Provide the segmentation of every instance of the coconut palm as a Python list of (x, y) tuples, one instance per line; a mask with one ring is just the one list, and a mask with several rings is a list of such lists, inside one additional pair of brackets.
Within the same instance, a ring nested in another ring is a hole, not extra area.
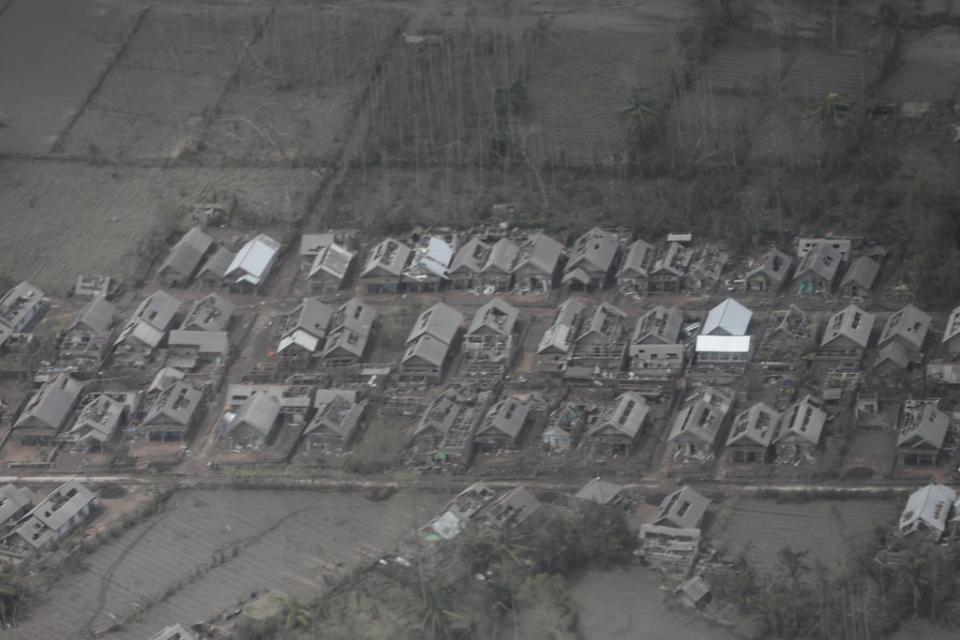
[(639, 136), (643, 135), (659, 124), (663, 115), (656, 102), (650, 95), (649, 89), (641, 84), (637, 84), (632, 89), (627, 101), (627, 106), (622, 109), (619, 115), (626, 120), (632, 136)]

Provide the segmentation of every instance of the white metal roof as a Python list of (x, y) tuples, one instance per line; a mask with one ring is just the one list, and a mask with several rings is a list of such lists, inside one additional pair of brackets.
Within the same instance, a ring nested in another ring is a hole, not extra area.
[(277, 241), (264, 234), (260, 234), (246, 243), (234, 257), (226, 271), (226, 275), (232, 275), (238, 271), (242, 272), (243, 279), (254, 284), (258, 284), (265, 274), (266, 270), (272, 262), (280, 247)]
[(743, 336), (746, 332), (752, 316), (752, 312), (742, 304), (732, 298), (729, 298), (710, 310), (703, 327), (702, 334), (713, 334), (719, 332), (732, 336)]
[(707, 352), (716, 353), (716, 352), (739, 353), (745, 353), (750, 351), (750, 346), (751, 336), (726, 336), (698, 335), (696, 341), (696, 353)]

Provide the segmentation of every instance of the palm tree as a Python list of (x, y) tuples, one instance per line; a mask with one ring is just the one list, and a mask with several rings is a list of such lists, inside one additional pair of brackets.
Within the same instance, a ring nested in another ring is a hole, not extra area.
[(0, 623), (5, 624), (13, 624), (15, 621), (23, 591), (16, 576), (8, 570), (0, 570)]
[(289, 632), (294, 630), (308, 627), (312, 621), (313, 615), (311, 611), (302, 605), (294, 598), (283, 593), (280, 597), (284, 618), (284, 630)]
[(823, 98), (814, 106), (804, 119), (816, 118), (825, 128), (834, 129), (840, 128), (848, 121), (849, 109), (849, 105), (839, 93), (831, 91), (825, 94)]
[(415, 608), (413, 612), (417, 621), (417, 627), (422, 636), (428, 640), (451, 640), (459, 635), (457, 631), (458, 626), (462, 626), (465, 621), (464, 617), (452, 610), (453, 600), (450, 589), (428, 582), (421, 579), (421, 601)]
[(619, 115), (627, 121), (628, 127), (632, 136), (637, 137), (643, 136), (660, 123), (663, 114), (650, 94), (649, 89), (640, 83), (632, 88), (626, 107), (621, 110)]

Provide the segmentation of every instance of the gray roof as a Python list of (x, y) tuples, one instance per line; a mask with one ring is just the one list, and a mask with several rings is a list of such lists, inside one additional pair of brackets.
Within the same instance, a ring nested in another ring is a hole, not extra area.
[(574, 498), (593, 502), (603, 505), (608, 504), (618, 496), (626, 487), (622, 485), (610, 482), (604, 481), (599, 478), (595, 478), (590, 481), (574, 494)]
[(911, 356), (901, 342), (895, 341), (891, 341), (879, 348), (874, 363), (874, 368), (878, 367), (882, 364), (889, 361), (899, 369), (904, 371), (910, 368)]
[(617, 277), (641, 276), (646, 276), (652, 267), (654, 260), (655, 251), (653, 246), (640, 238), (632, 243), (628, 249), (619, 269)]
[(842, 255), (840, 251), (828, 244), (820, 244), (803, 258), (798, 267), (796, 275), (798, 278), (807, 273), (812, 273), (829, 282), (831, 282), (835, 279), (842, 261)]
[(928, 484), (911, 494), (908, 499), (900, 518), (898, 527), (899, 532), (903, 535), (919, 531), (925, 531), (933, 534), (938, 539), (945, 531), (951, 508), (956, 498), (956, 492), (949, 487), (939, 484)]
[(82, 327), (93, 333), (104, 334), (110, 330), (116, 313), (116, 306), (101, 296), (96, 296), (77, 314), (68, 329), (72, 330), (78, 327)]
[(237, 282), (245, 282), (256, 286), (263, 282), (273, 264), (281, 246), (280, 242), (264, 234), (260, 234), (245, 243), (234, 257), (227, 269), (225, 275), (235, 278)]
[(167, 330), (172, 322), (181, 304), (179, 300), (164, 290), (158, 290), (147, 297), (139, 304), (130, 320), (132, 324), (142, 322), (162, 332)]
[(29, 322), (28, 317), (38, 305), (42, 304), (45, 299), (45, 295), (43, 291), (27, 282), (23, 281), (13, 287), (0, 298), (0, 324), (4, 324), (14, 331), (22, 331)]
[(76, 420), (67, 433), (73, 440), (80, 441), (90, 438), (102, 442), (108, 442), (115, 434), (126, 411), (126, 405), (106, 394), (100, 394), (82, 407)]
[(538, 345), (538, 354), (551, 349), (556, 349), (563, 352), (567, 352), (575, 338), (578, 329), (582, 321), (586, 306), (573, 298), (569, 298), (559, 305), (552, 325), (547, 328)]
[(182, 426), (189, 425), (203, 395), (201, 390), (186, 382), (176, 381), (165, 388), (152, 404), (143, 421), (144, 425), (153, 425), (172, 424)]
[(718, 335), (741, 336), (746, 335), (753, 313), (746, 307), (732, 298), (728, 298), (709, 311), (701, 332), (702, 335)]
[(710, 445), (714, 444), (721, 425), (733, 402), (731, 398), (711, 388), (707, 387), (697, 392), (687, 400), (675, 418), (669, 438), (671, 442), (684, 434), (689, 434), (704, 443)]
[(449, 432), (463, 408), (465, 403), (464, 399), (456, 389), (448, 389), (433, 399), (424, 412), (415, 430), (415, 436), (427, 430), (435, 430), (444, 435)]
[(644, 398), (635, 392), (625, 392), (618, 397), (611, 406), (607, 409), (590, 431), (589, 435), (592, 436), (604, 431), (612, 431), (631, 438), (635, 438), (642, 428), (650, 409)]
[(749, 279), (757, 276), (762, 275), (775, 284), (782, 284), (786, 279), (793, 262), (792, 257), (776, 248), (773, 248), (763, 256), (759, 265), (747, 273), (745, 277)]
[(524, 487), (516, 487), (499, 496), (486, 506), (486, 511), (490, 513), (495, 521), (503, 526), (520, 524), (529, 518), (540, 508), (541, 504), (534, 494)]
[(477, 435), (498, 432), (515, 440), (519, 435), (525, 423), (530, 411), (529, 405), (514, 398), (508, 397), (494, 404), (487, 413), (477, 432)]
[(600, 335), (613, 342), (621, 339), (626, 315), (623, 311), (607, 303), (601, 303), (596, 308), (589, 322), (584, 325), (577, 339), (579, 341), (590, 335)]
[(680, 243), (670, 241), (663, 255), (658, 258), (651, 269), (651, 273), (662, 271), (666, 271), (676, 276), (683, 276), (692, 259), (692, 252)]
[(341, 349), (360, 357), (365, 351), (377, 314), (375, 309), (358, 298), (353, 298), (337, 309), (331, 320), (331, 330), (327, 337), (324, 347), (324, 357), (331, 355), (336, 351)]
[(758, 402), (736, 416), (727, 440), (727, 446), (746, 445), (753, 445), (765, 447), (770, 445), (776, 433), (780, 417), (779, 413), (764, 403)]
[(354, 259), (355, 254), (339, 244), (331, 243), (321, 249), (316, 255), (311, 266), (308, 277), (312, 277), (320, 273), (330, 276), (339, 280), (343, 279)]
[(7, 524), (8, 520), (28, 505), (32, 504), (34, 497), (33, 491), (26, 487), (17, 487), (12, 484), (7, 484), (0, 487), (0, 526)]
[(880, 267), (878, 263), (868, 256), (861, 256), (852, 262), (841, 281), (841, 287), (845, 286), (849, 284), (854, 284), (868, 291), (872, 287), (879, 272)]
[(900, 310), (892, 314), (888, 319), (877, 345), (882, 345), (898, 337), (908, 346), (918, 351), (922, 348), (927, 332), (932, 321), (931, 316), (911, 304), (909, 304)]
[(168, 347), (196, 347), (200, 354), (209, 354), (226, 355), (229, 351), (229, 342), (228, 333), (223, 331), (175, 330), (170, 332), (168, 343)]
[(899, 430), (897, 446), (904, 448), (930, 448), (938, 450), (942, 448), (949, 428), (950, 422), (949, 416), (937, 408), (935, 404), (930, 402), (916, 403), (908, 403), (904, 409), (902, 421)]
[(219, 280), (224, 278), (229, 267), (237, 255), (226, 247), (221, 246), (206, 260), (198, 272), (197, 276), (208, 274)]
[(194, 227), (185, 233), (173, 247), (159, 269), (161, 273), (169, 269), (185, 278), (190, 277), (199, 266), (204, 256), (208, 252), (214, 241), (210, 236), (203, 232), (200, 227)]
[(658, 508), (652, 524), (664, 526), (664, 525), (682, 529), (695, 529), (700, 527), (711, 501), (707, 498), (689, 486), (685, 486), (668, 495), (661, 503)]
[(523, 267), (529, 266), (544, 274), (549, 275), (553, 274), (564, 248), (562, 244), (543, 233), (538, 233), (531, 237), (527, 241), (520, 249), (514, 269), (516, 271)]
[(832, 316), (826, 326), (822, 340), (821, 345), (826, 346), (831, 342), (840, 337), (846, 338), (861, 348), (865, 348), (869, 343), (870, 335), (875, 322), (875, 315), (867, 312), (852, 303)]
[(449, 271), (452, 273), (462, 270), (475, 274), (480, 273), (487, 261), (491, 252), (491, 247), (480, 239), (475, 236), (461, 246), (454, 256), (451, 262)]
[(448, 269), (454, 255), (454, 247), (444, 239), (437, 236), (427, 238), (425, 244), (421, 243), (413, 250), (413, 257), (402, 275), (405, 281), (424, 282), (435, 278), (446, 279), (449, 274)]
[(324, 402), (317, 402), (317, 411), (304, 430), (304, 436), (322, 430), (327, 430), (339, 436), (345, 441), (349, 440), (357, 428), (365, 408), (365, 405), (355, 401), (355, 391), (352, 398), (347, 393), (335, 395)]
[(789, 438), (796, 438), (814, 445), (819, 444), (827, 417), (826, 413), (820, 408), (820, 404), (808, 394), (788, 407), (781, 416), (774, 442), (780, 442)]
[(175, 624), (165, 628), (147, 640), (196, 640), (195, 634), (185, 628), (180, 624)]
[(676, 307), (669, 307), (661, 305), (656, 305), (638, 318), (632, 337), (632, 343), (665, 344), (674, 344), (678, 342), (684, 313)]
[(957, 306), (951, 313), (948, 319), (942, 341), (946, 342), (960, 334), (960, 306)]
[(61, 373), (48, 382), (38, 391), (33, 395), (14, 425), (13, 429), (37, 427), (48, 429), (55, 432), (60, 430), (63, 426), (75, 407), (83, 390), (83, 383), (73, 378), (67, 374)]
[(500, 298), (493, 298), (478, 309), (474, 315), (467, 331), (468, 336), (483, 330), (507, 337), (513, 333), (519, 310)]
[(615, 258), (619, 247), (617, 236), (598, 227), (595, 227), (578, 238), (574, 244), (570, 257), (565, 270), (569, 272), (577, 268), (583, 268), (595, 272), (605, 272), (610, 269)]
[(441, 341), (429, 334), (423, 334), (413, 342), (409, 343), (402, 359), (404, 363), (416, 358), (422, 359), (434, 366), (441, 367), (450, 348), (450, 344), (446, 342)]
[(212, 293), (194, 302), (181, 325), (181, 329), (188, 330), (221, 331), (226, 330), (235, 309), (235, 305), (216, 293)]
[(301, 240), (299, 254), (304, 257), (315, 256), (323, 248), (336, 242), (336, 234), (332, 232), (323, 232), (321, 233), (305, 233), (301, 236)]
[(513, 241), (507, 238), (501, 238), (493, 245), (486, 263), (482, 270), (484, 273), (496, 270), (505, 273), (511, 273), (518, 256), (520, 249)]
[(85, 508), (96, 501), (96, 494), (74, 479), (57, 488), (47, 496), (30, 511), (16, 530), (16, 534), (33, 547), (39, 548), (58, 539), (67, 528), (69, 523)]
[(265, 437), (269, 435), (280, 413), (281, 403), (275, 396), (269, 393), (256, 393), (249, 397), (238, 409), (233, 419), (226, 425), (226, 434), (230, 436), (237, 428), (247, 425)]
[(463, 320), (463, 314), (441, 302), (434, 305), (421, 313), (411, 330), (407, 340), (408, 345), (425, 334), (431, 336), (444, 343), (448, 344), (452, 342)]
[(410, 247), (392, 238), (387, 238), (374, 247), (371, 251), (366, 264), (361, 274), (361, 278), (382, 275), (389, 275), (399, 277), (408, 264), (412, 251)]

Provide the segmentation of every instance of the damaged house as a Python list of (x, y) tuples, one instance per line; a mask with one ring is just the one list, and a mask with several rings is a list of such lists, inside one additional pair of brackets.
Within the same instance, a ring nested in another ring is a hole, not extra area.
[(480, 399), (475, 395), (463, 390), (451, 388), (438, 395), (428, 406), (415, 429), (413, 437), (413, 448), (416, 453), (429, 454), (443, 462), (461, 459), (466, 452), (474, 429), (481, 415)]
[(793, 258), (777, 248), (773, 248), (762, 257), (758, 266), (746, 273), (744, 277), (746, 290), (754, 292), (768, 292), (772, 294), (779, 293), (790, 276), (793, 265)]
[(421, 292), (428, 291), (437, 291), (448, 282), (448, 270), (454, 254), (454, 247), (444, 239), (437, 237), (429, 237), (424, 245), (416, 247), (412, 253), (412, 258), (408, 266), (403, 272), (401, 278), (401, 285), (404, 289)]
[(406, 350), (400, 364), (400, 380), (405, 381), (417, 381), (437, 383), (442, 379), (449, 356), (463, 320), (462, 314), (443, 303), (438, 303), (422, 313), (415, 323), (406, 341)]
[(680, 341), (681, 328), (683, 321), (683, 313), (679, 308), (657, 305), (639, 317), (636, 324), (630, 341), (627, 346), (627, 370), (636, 373), (643, 373), (655, 376), (672, 376), (681, 372), (684, 364), (685, 347)]
[(760, 357), (769, 363), (793, 368), (797, 365), (796, 358), (797, 354), (806, 353), (813, 345), (815, 326), (811, 323), (807, 313), (797, 306), (792, 304), (785, 310), (777, 310), (772, 312), (769, 324), (760, 346)]
[(692, 260), (693, 255), (690, 249), (677, 242), (670, 242), (663, 255), (656, 260), (649, 273), (646, 289), (648, 293), (677, 293), (683, 288), (686, 274)]
[(273, 439), (279, 426), (279, 419), (281, 412), (281, 404), (279, 399), (270, 393), (257, 393), (252, 395), (238, 407), (235, 413), (226, 412), (223, 417), (223, 423), (221, 435), (231, 448), (260, 448), (270, 443)]
[(541, 372), (553, 373), (560, 372), (565, 368), (571, 355), (573, 344), (583, 322), (586, 306), (573, 298), (568, 298), (559, 306), (551, 326), (547, 328), (538, 345), (537, 352), (537, 370)]
[[(128, 394), (97, 393), (89, 396), (80, 410), (74, 423), (68, 430), (59, 436), (58, 440), (76, 449), (89, 452), (103, 451), (107, 445), (116, 437), (123, 425), (132, 407), (132, 402), (130, 398), (117, 397)], [(136, 398), (134, 393), (128, 395)]]
[(172, 330), (169, 335), (168, 342), (167, 364), (186, 371), (192, 370), (217, 361), (222, 362), (226, 359), (229, 353), (229, 342), (228, 333), (224, 331)]
[(218, 288), (223, 284), (228, 269), (236, 258), (236, 254), (226, 247), (221, 246), (205, 261), (196, 274), (194, 281), (202, 287), (208, 289)]
[(192, 304), (180, 327), (181, 330), (190, 331), (226, 332), (229, 328), (235, 308), (235, 305), (216, 293), (211, 293)]
[(19, 283), (6, 292), (0, 300), (0, 325), (6, 329), (3, 333), (6, 335), (25, 332), (46, 308), (48, 301), (43, 291), (24, 281)]
[(950, 417), (938, 408), (936, 401), (907, 400), (904, 404), (898, 429), (897, 450), (897, 463), (902, 466), (935, 466), (945, 441), (950, 425)]
[(180, 307), (180, 301), (163, 290), (158, 290), (141, 301), (115, 341), (113, 347), (113, 360), (121, 365), (143, 368), (153, 353), (162, 343), (173, 324)]
[(4, 539), (4, 543), (15, 547), (36, 550), (45, 548), (65, 538), (87, 519), (98, 495), (75, 480), (71, 480), (57, 488), (36, 505), (18, 524), (11, 534)]
[(764, 403), (758, 402), (735, 417), (726, 444), (727, 459), (732, 463), (762, 463), (767, 461), (773, 439), (777, 433), (777, 428), (781, 414)]
[(545, 293), (551, 289), (558, 276), (564, 249), (562, 244), (543, 233), (538, 233), (528, 238), (520, 248), (513, 271), (515, 286), (521, 290), (527, 290), (539, 293)]
[(44, 384), (30, 399), (13, 424), (11, 431), (11, 437), (16, 439), (22, 446), (47, 446), (53, 444), (56, 436), (66, 424), (78, 403), (84, 387), (83, 383), (75, 379), (68, 374), (60, 373)]
[(272, 238), (263, 234), (259, 234), (241, 247), (229, 265), (225, 273), (224, 280), (230, 290), (239, 293), (255, 293), (264, 285), (277, 261), (282, 244)]
[(510, 290), (513, 285), (514, 269), (520, 250), (516, 244), (508, 238), (501, 238), (493, 245), (488, 258), (479, 275), (479, 285), (497, 292)]
[(710, 387), (706, 387), (692, 394), (685, 402), (675, 418), (668, 440), (673, 447), (675, 459), (707, 459), (714, 455), (718, 442), (718, 436), (724, 425), (733, 403), (733, 399)]
[(773, 442), (776, 453), (779, 459), (796, 459), (810, 456), (820, 443), (827, 416), (820, 402), (808, 394), (793, 403), (782, 413)]
[(86, 305), (60, 335), (57, 344), (57, 367), (68, 371), (92, 374), (99, 369), (112, 344), (116, 314), (116, 307), (104, 298), (97, 296)]
[(799, 237), (797, 240), (797, 257), (802, 260), (810, 253), (825, 247), (837, 253), (842, 261), (846, 261), (850, 255), (853, 244), (851, 238), (815, 237)]
[(5, 537), (11, 530), (32, 508), (34, 499), (34, 493), (27, 487), (17, 487), (11, 483), (0, 486), (0, 538)]
[(202, 390), (187, 382), (181, 380), (170, 383), (158, 394), (147, 408), (146, 414), (142, 421), (132, 429), (133, 436), (151, 441), (183, 441), (198, 417), (200, 403), (204, 395)]
[(838, 274), (842, 259), (841, 253), (828, 244), (820, 244), (800, 260), (794, 279), (797, 284), (797, 294), (802, 295), (827, 295), (831, 293)]
[(708, 247), (702, 250), (698, 258), (690, 267), (686, 276), (686, 283), (689, 288), (698, 290), (711, 291), (719, 284), (724, 269), (729, 259), (729, 255), (725, 252), (718, 249)]
[(477, 310), (465, 334), (463, 343), (464, 361), (464, 371), (468, 373), (505, 373), (512, 360), (516, 345), (518, 309), (499, 298), (493, 298)]
[(586, 290), (605, 288), (613, 273), (617, 256), (620, 248), (617, 236), (598, 227), (594, 227), (576, 240), (564, 270), (562, 284), (570, 288)]
[(375, 309), (358, 298), (352, 298), (336, 310), (330, 321), (330, 329), (325, 341), (323, 351), (323, 365), (330, 367), (346, 367), (356, 365), (362, 362), (369, 343), (377, 313)]
[(910, 495), (901, 514), (898, 525), (898, 531), (901, 536), (906, 536), (918, 533), (931, 537), (936, 541), (940, 540), (947, 531), (951, 511), (956, 503), (957, 497), (956, 492), (951, 488), (941, 484), (928, 484), (914, 492)]
[(626, 392), (619, 396), (587, 433), (586, 441), (594, 455), (609, 456), (630, 455), (633, 451), (650, 412), (650, 408), (643, 397), (633, 392)]
[(701, 535), (701, 526), (710, 503), (708, 499), (689, 487), (683, 487), (667, 496), (659, 506), (652, 522), (641, 525), (639, 554), (646, 562), (687, 575), (697, 560)]
[(932, 319), (930, 315), (920, 310), (912, 304), (908, 305), (890, 316), (885, 324), (878, 343), (878, 353), (874, 368), (876, 372), (881, 374), (908, 369), (910, 365), (920, 363), (923, 358), (923, 347)]
[(171, 249), (168, 255), (159, 268), (157, 276), (159, 281), (170, 287), (185, 287), (189, 285), (195, 273), (208, 255), (214, 244), (214, 240), (199, 227), (193, 227), (181, 237)]
[(360, 280), (368, 293), (395, 293), (399, 290), (401, 277), (411, 259), (412, 251), (409, 246), (392, 238), (387, 238), (374, 247), (360, 275)]
[(508, 397), (496, 403), (488, 410), (475, 435), (473, 441), (478, 451), (488, 453), (515, 448), (526, 424), (530, 411), (529, 405), (514, 398)]
[(711, 501), (691, 487), (685, 486), (669, 494), (659, 505), (651, 524), (658, 526), (667, 526), (679, 529), (699, 529), (703, 523)]
[(473, 237), (465, 243), (458, 249), (451, 262), (448, 275), (451, 288), (458, 289), (470, 289), (481, 285), (480, 275), (490, 256), (492, 249), (490, 245), (477, 237)]
[(334, 311), (332, 307), (314, 298), (306, 298), (289, 314), (285, 317), (281, 330), (281, 337), (276, 354), (285, 365), (293, 367), (305, 367), (312, 359), (320, 357)]
[(869, 344), (871, 334), (875, 321), (875, 315), (862, 310), (859, 306), (851, 304), (832, 316), (827, 322), (817, 355), (818, 359), (832, 362), (838, 365), (843, 365), (859, 367), (864, 352)]
[(580, 368), (598, 368), (610, 371), (619, 371), (622, 365), (626, 344), (625, 336), (626, 326), (626, 313), (608, 303), (601, 303), (595, 309), (594, 313), (583, 325), (574, 343), (570, 366)]
[(869, 256), (860, 256), (850, 264), (840, 283), (839, 291), (842, 296), (853, 298), (861, 298), (869, 295), (873, 287), (880, 269), (879, 264)]
[(348, 450), (358, 430), (366, 405), (358, 400), (357, 391), (334, 389), (321, 389), (316, 392), (314, 399), (315, 413), (305, 428), (303, 434), (303, 447), (307, 452), (338, 453)]
[(952, 358), (956, 358), (960, 353), (960, 306), (957, 306), (949, 315), (942, 340), (947, 352)]
[(355, 259), (355, 254), (338, 243), (330, 243), (319, 250), (315, 256), (308, 272), (307, 277), (310, 289), (313, 293), (335, 293), (343, 287), (348, 278)]
[(637, 239), (628, 248), (616, 276), (617, 285), (623, 290), (639, 293), (646, 293), (650, 274), (656, 259), (656, 252), (653, 246), (641, 239)]

